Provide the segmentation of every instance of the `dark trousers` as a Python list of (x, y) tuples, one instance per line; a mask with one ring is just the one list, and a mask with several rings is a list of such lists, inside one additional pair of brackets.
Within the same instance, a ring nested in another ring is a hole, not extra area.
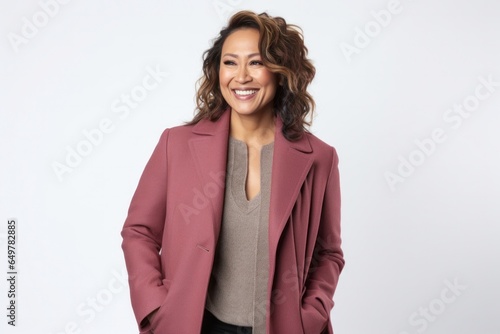
[(237, 326), (223, 322), (218, 319), (212, 314), (207, 310), (205, 310), (202, 326), (201, 334), (252, 334), (252, 327)]

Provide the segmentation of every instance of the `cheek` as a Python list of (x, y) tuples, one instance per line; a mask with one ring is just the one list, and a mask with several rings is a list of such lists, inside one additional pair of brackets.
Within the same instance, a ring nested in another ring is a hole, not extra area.
[(267, 86), (276, 88), (277, 82), (276, 75), (272, 72), (266, 70), (261, 73), (261, 78), (260, 80), (262, 84)]
[(221, 88), (224, 88), (225, 85), (226, 87), (229, 82), (229, 77), (228, 72), (224, 70), (220, 70), (219, 73), (219, 81)]
[(230, 93), (228, 88), (229, 82), (230, 81), (227, 74), (227, 71), (225, 71), (221, 70), (220, 72), (219, 70), (219, 88), (223, 98), (227, 101), (230, 97)]

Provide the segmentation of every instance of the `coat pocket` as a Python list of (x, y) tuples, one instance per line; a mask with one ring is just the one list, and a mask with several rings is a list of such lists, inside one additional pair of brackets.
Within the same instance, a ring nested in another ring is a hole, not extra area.
[(168, 299), (169, 299), (169, 292), (171, 281), (167, 279), (163, 279), (162, 282), (167, 291), (167, 295), (158, 309), (151, 323), (151, 326), (150, 333), (153, 334), (155, 333), (155, 329), (157, 328), (159, 324), (164, 318), (166, 316)]
[(319, 334), (324, 333), (328, 323), (328, 318), (325, 318), (325, 316), (313, 306), (309, 304), (303, 304), (300, 309), (301, 319), (302, 319), (303, 333), (306, 334)]

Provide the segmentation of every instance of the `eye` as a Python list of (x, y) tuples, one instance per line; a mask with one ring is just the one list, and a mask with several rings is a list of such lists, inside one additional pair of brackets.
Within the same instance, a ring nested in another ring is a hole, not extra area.
[(235, 65), (235, 62), (231, 60), (226, 60), (222, 63), (225, 65), (232, 66), (230, 65)]
[(254, 60), (250, 62), (250, 65), (254, 65), (261, 66), (263, 65), (263, 62), (259, 60)]

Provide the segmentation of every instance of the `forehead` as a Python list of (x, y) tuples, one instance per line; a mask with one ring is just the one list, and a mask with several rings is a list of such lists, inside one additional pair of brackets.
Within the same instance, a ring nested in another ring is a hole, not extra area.
[(243, 28), (235, 31), (230, 34), (226, 39), (224, 43), (222, 49), (224, 55), (225, 52), (234, 53), (251, 51), (254, 52), (258, 52), (259, 37), (259, 31), (255, 29), (251, 28)]

